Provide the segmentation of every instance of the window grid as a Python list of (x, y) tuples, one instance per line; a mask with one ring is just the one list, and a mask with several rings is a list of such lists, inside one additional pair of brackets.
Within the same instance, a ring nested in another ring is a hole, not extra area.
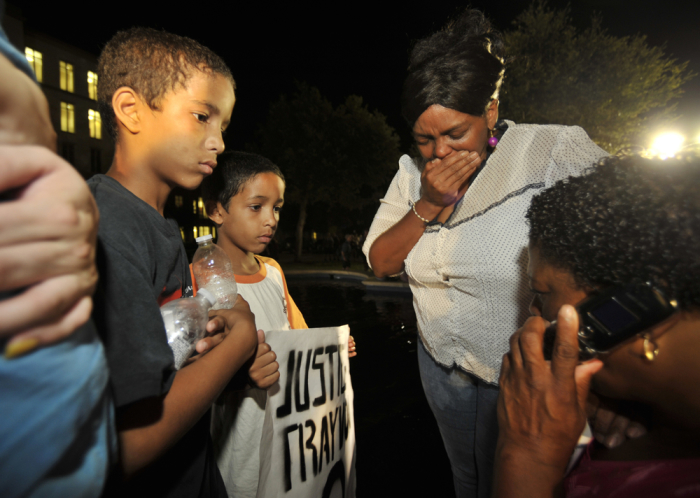
[(29, 64), (32, 68), (35, 74), (36, 78), (38, 82), (43, 82), (43, 56), (41, 52), (34, 50), (29, 47), (25, 47), (25, 56)]
[(74, 90), (74, 76), (73, 65), (69, 63), (63, 61), (59, 61), (60, 67), (59, 66), (60, 76), (60, 86), (61, 90), (67, 91), (73, 94)]
[(74, 133), (75, 131), (74, 105), (66, 102), (61, 102), (61, 119), (60, 117), (61, 131), (70, 133)]

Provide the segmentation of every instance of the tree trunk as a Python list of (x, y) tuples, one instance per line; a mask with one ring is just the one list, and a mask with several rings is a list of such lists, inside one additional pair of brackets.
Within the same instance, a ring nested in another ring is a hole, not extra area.
[(296, 228), (296, 250), (295, 261), (300, 263), (302, 253), (304, 228), (307, 214), (308, 194), (309, 193), (305, 194), (300, 203), (299, 217)]

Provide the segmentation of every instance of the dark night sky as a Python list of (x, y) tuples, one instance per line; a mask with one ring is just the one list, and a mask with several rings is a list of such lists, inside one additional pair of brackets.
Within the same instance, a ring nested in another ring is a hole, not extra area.
[[(466, 3), (435, 0), (405, 6), (399, 10), (382, 7), (380, 2), (320, 3), (316, 6), (299, 6), (300, 2), (283, 2), (279, 7), (270, 2), (233, 2), (195, 1), (186, 9), (174, 9), (172, 1), (155, 7), (152, 2), (67, 2), (26, 0), (12, 2), (22, 10), (27, 28), (41, 31), (96, 54), (115, 31), (137, 25), (161, 28), (197, 39), (227, 60), (237, 82), (237, 101), (227, 139), (230, 147), (238, 148), (253, 137), (253, 132), (266, 116), (268, 105), (281, 93), (293, 90), (293, 80), (302, 80), (316, 86), (337, 105), (349, 94), (360, 94), (369, 106), (383, 112), (405, 139), (408, 131), (399, 113), (399, 97), (411, 41), (426, 35), (442, 26), (447, 17)], [(680, 61), (688, 61), (695, 72), (700, 73), (700, 1), (659, 1), (584, 0), (571, 2), (570, 11), (576, 25), (586, 27), (593, 13), (601, 13), (604, 27), (614, 35), (646, 34), (651, 45), (665, 45), (667, 52)], [(530, 0), (493, 1), (474, 0), (471, 5), (486, 12), (500, 30), (508, 29), (512, 20), (529, 4)], [(686, 94), (680, 103), (685, 118), (678, 124), (691, 138), (700, 136), (700, 77), (696, 77), (686, 88)], [(99, 6), (108, 6), (110, 14), (92, 14)], [(549, 6), (564, 7), (566, 1), (550, 0)]]

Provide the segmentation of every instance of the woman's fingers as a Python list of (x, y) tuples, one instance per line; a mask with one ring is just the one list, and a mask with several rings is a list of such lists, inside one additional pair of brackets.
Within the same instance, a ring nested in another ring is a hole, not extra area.
[(92, 308), (92, 299), (89, 297), (83, 297), (66, 313), (60, 316), (55, 322), (46, 324), (32, 328), (13, 337), (6, 346), (4, 354), (8, 358), (12, 358), (29, 352), (38, 347), (48, 345), (59, 341), (67, 337), (88, 321)]
[(0, 291), (17, 289), (22, 288), (53, 277), (74, 274), (83, 285), (84, 294), (91, 293), (96, 282), (96, 269), (94, 265), (94, 246), (86, 241), (77, 241), (55, 240), (53, 241), (43, 241), (6, 247), (0, 247)]
[(590, 384), (593, 376), (603, 367), (603, 363), (599, 360), (595, 360), (591, 360), (577, 366), (575, 370), (575, 379), (579, 408), (580, 406), (583, 410), (586, 405), (586, 401), (590, 388)]
[(571, 305), (564, 305), (559, 309), (557, 320), (557, 331), (553, 346), (551, 366), (554, 377), (561, 380), (566, 381), (572, 378), (579, 361), (579, 346), (578, 341), (579, 319), (577, 312)]
[(544, 364), (544, 359), (542, 347), (542, 337), (546, 322), (540, 317), (533, 316), (527, 319), (524, 325), (510, 337), (510, 359), (513, 367), (517, 369), (522, 369), (525, 365), (535, 363), (540, 364)]
[(446, 189), (450, 189), (456, 191), (466, 178), (471, 175), (480, 164), (481, 160), (477, 154), (473, 152), (462, 151), (458, 154), (440, 161), (429, 173), (429, 175), (435, 185)]
[(481, 159), (476, 152), (461, 151), (444, 159), (431, 161), (426, 166), (422, 175), (422, 184), (430, 202), (437, 205), (444, 206), (450, 205), (457, 201), (466, 191), (467, 181), (481, 163)]
[(14, 334), (54, 323), (59, 323), (61, 316), (67, 313), (84, 298), (91, 299), (92, 289), (86, 294), (82, 278), (77, 278), (73, 275), (63, 275), (46, 280), (28, 288), (18, 295), (0, 302), (0, 336)]
[(568, 390), (572, 377), (575, 384), (578, 405), (581, 410), (585, 410), (588, 393), (592, 376), (602, 368), (602, 361), (593, 360), (579, 365), (579, 345), (578, 341), (579, 317), (574, 307), (570, 305), (565, 305), (560, 308), (557, 318), (557, 331), (553, 347), (551, 368), (554, 379), (559, 385), (562, 390)]

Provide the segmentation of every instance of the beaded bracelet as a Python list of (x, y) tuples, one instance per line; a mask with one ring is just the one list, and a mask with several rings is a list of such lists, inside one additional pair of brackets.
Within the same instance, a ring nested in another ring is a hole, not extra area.
[(413, 203), (412, 208), (413, 211), (416, 216), (422, 221), (426, 224), (430, 224), (430, 220), (424, 218), (419, 214), (417, 212), (415, 207), (415, 203)]

